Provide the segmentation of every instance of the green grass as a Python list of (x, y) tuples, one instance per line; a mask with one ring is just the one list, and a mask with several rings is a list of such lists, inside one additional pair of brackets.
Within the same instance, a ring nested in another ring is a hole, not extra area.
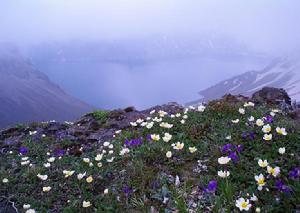
[[(1, 184), (0, 193), (2, 198), (6, 198), (14, 202), (19, 209), (26, 203), (39, 212), (55, 211), (60, 212), (148, 212), (154, 209), (160, 212), (187, 212), (191, 209), (195, 212), (239, 212), (234, 202), (241, 197), (248, 199), (254, 193), (258, 198), (258, 202), (252, 202), (251, 212), (258, 207), (264, 212), (291, 212), (299, 210), (300, 187), (299, 180), (290, 179), (288, 174), (294, 167), (299, 167), (300, 139), (300, 124), (291, 119), (284, 113), (277, 113), (272, 124), (273, 141), (265, 142), (262, 138), (264, 133), (255, 125), (246, 125), (248, 117), (260, 118), (270, 113), (271, 109), (265, 106), (247, 107), (245, 115), (241, 115), (238, 110), (242, 105), (232, 106), (222, 103), (211, 103), (204, 112), (190, 111), (186, 114), (188, 117), (185, 124), (180, 123), (182, 117), (178, 118), (164, 117), (162, 122), (168, 122), (174, 125), (171, 129), (163, 129), (156, 122), (152, 129), (132, 127), (128, 130), (124, 130), (111, 141), (114, 147), (110, 149), (97, 143), (91, 144), (91, 149), (82, 149), (82, 155), (73, 155), (68, 152), (60, 159), (56, 158), (49, 169), (43, 166), (58, 146), (68, 150), (81, 145), (65, 140), (59, 142), (47, 137), (38, 142), (33, 142), (30, 136), (21, 143), (30, 150), (26, 155), (33, 165), (20, 166), (22, 156), (18, 154), (17, 148), (11, 147), (12, 154), (6, 152), (0, 156), (0, 180), (8, 178), (10, 182)], [(219, 150), (227, 143), (234, 145), (242, 145), (243, 149), (238, 155), (239, 159), (237, 163), (231, 162), (225, 166), (218, 164), (218, 158), (226, 155)], [(258, 159), (267, 159), (271, 166), (278, 166), (282, 170), (278, 178), (271, 177), (264, 169), (259, 167), (257, 163)], [(123, 156), (119, 155), (126, 139), (130, 140), (143, 137), (141, 146), (129, 147), (130, 152)], [(158, 134), (162, 137), (165, 132), (169, 132), (173, 137), (171, 141), (167, 143), (161, 140), (157, 142), (146, 140), (147, 136), (151, 134)], [(261, 173), (265, 175), (267, 184), (262, 191), (258, 191), (254, 176)], [(275, 182), (280, 179), (291, 189), (290, 193), (281, 192), (276, 189)], [(106, 120), (109, 114), (105, 111), (97, 111), (92, 113), (93, 118), (101, 122)], [(103, 151), (113, 150), (113, 154), (104, 154), (102, 161), (102, 168), (98, 167), (94, 157)], [(203, 192), (211, 180), (216, 180), (219, 184), (213, 193)], [(85, 179), (77, 180), (77, 174), (85, 172), (93, 177), (93, 183), (87, 183)], [(278, 126), (287, 128), (288, 136), (278, 135), (274, 129)], [(183, 150), (175, 151), (170, 144), (179, 141), (184, 142)], [(230, 171), (230, 176), (225, 179), (218, 177), (217, 172), (225, 169)], [(74, 176), (65, 178), (62, 170), (75, 170)], [(196, 172), (199, 160), (203, 161), (207, 169)], [(255, 139), (243, 138), (243, 133), (255, 132)], [(36, 174), (47, 174), (48, 178), (45, 182), (38, 179)], [(92, 207), (82, 208), (83, 200), (92, 202)], [(283, 156), (277, 152), (280, 147), (286, 147), (286, 152)], [(52, 186), (51, 192), (42, 191), (42, 186)], [(166, 151), (172, 151), (173, 155), (169, 160), (166, 156)], [(197, 147), (197, 152), (189, 153), (189, 147)], [(177, 175), (181, 183), (176, 187), (174, 181)], [(89, 158), (93, 165), (83, 162), (83, 158)], [(241, 119), (238, 124), (234, 124), (230, 121), (237, 118)], [(113, 163), (106, 161), (114, 157)], [(231, 134), (231, 141), (225, 138)], [(102, 193), (108, 188), (108, 194)], [(155, 113), (152, 117), (159, 116)]]

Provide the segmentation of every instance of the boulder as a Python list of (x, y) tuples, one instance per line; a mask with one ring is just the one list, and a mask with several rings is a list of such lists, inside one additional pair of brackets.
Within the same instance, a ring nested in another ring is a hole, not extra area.
[(291, 106), (291, 99), (285, 90), (281, 88), (281, 89), (270, 87), (265, 87), (260, 90), (256, 92), (252, 95), (252, 99), (255, 103), (260, 104), (264, 104), (264, 103), (268, 104), (277, 105), (284, 105)]

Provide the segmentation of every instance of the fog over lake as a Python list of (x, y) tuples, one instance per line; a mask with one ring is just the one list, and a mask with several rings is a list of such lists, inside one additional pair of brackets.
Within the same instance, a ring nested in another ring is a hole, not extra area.
[(69, 94), (99, 108), (116, 108), (131, 105), (142, 108), (171, 101), (183, 103), (199, 98), (198, 92), (222, 80), (250, 70), (261, 70), (275, 58), (280, 57), (286, 57), (293, 52), (299, 52), (300, 42), (299, 24), (300, 16), (300, 2), (296, 0), (279, 1), (267, 0), (258, 0), (248, 1), (230, 0), (226, 1), (220, 0), (201, 1), (195, 0), (108, 0), (65, 0), (29, 0), (25, 1), (15, 0), (2, 0), (0, 4), (0, 41), (17, 46), (36, 67)]

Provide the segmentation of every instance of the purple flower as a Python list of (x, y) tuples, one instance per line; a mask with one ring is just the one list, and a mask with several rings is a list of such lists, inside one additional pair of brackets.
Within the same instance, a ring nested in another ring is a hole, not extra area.
[(231, 158), (234, 163), (237, 163), (239, 158), (238, 159), (238, 154), (237, 156), (236, 152), (231, 152), (228, 157)]
[(54, 151), (54, 155), (57, 157), (60, 157), (64, 155), (65, 154), (65, 150), (62, 149), (58, 149)]
[(122, 190), (126, 197), (129, 197), (130, 195), (131, 193), (132, 195), (133, 191), (131, 187), (127, 186), (126, 186), (122, 189), (124, 190)]
[(243, 148), (243, 146), (242, 145), (238, 145), (236, 148), (237, 153), (238, 152), (241, 152)]
[(247, 132), (243, 132), (242, 134), (242, 138), (245, 139), (247, 138), (248, 134)]
[(298, 179), (300, 176), (300, 167), (299, 167), (292, 169), (289, 173), (289, 178), (292, 179)]
[(21, 148), (20, 146), (19, 153), (23, 155), (27, 153), (28, 152), (28, 148), (27, 148), (23, 146)]
[(267, 115), (264, 120), (268, 123), (272, 123), (273, 121), (273, 117), (269, 115)]
[(251, 140), (254, 140), (255, 138), (255, 133), (254, 132), (250, 132), (250, 134), (249, 135)]
[(138, 146), (142, 144), (142, 138), (136, 138), (138, 139), (133, 139), (129, 141), (127, 138), (125, 141), (125, 145), (129, 147), (134, 147)]
[(147, 140), (150, 141), (152, 140), (151, 135), (149, 133), (146, 137)]
[(217, 188), (217, 184), (218, 185), (216, 180), (212, 180), (212, 182), (211, 180), (206, 188), (204, 188), (204, 192), (211, 193), (215, 192)]
[(222, 154), (223, 153), (227, 153), (227, 152), (231, 151), (232, 147), (232, 144), (228, 144), (224, 145), (221, 149)]
[(288, 186), (284, 184), (282, 180), (278, 180), (275, 182), (275, 186), (278, 191), (286, 193), (290, 193), (291, 192), (291, 188)]

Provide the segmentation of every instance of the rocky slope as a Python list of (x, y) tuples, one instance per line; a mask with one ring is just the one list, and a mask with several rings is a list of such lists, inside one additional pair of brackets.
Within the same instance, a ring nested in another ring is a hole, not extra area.
[(13, 47), (7, 46), (1, 46), (0, 51), (0, 127), (4, 127), (8, 125), (12, 125), (21, 122), (25, 122), (49, 120), (65, 120), (74, 119), (86, 112), (90, 111), (92, 107), (68, 95), (60, 88), (49, 80), (46, 75), (40, 72), (27, 60), (22, 57), (18, 50)]
[[(27, 213), (36, 212), (129, 212), (191, 212), (236, 212), (248, 209), (252, 212), (298, 212), (300, 208), (299, 201), (300, 192), (299, 181), (300, 176), (299, 157), (299, 122), (295, 119), (300, 113), (290, 105), (290, 98), (283, 89), (266, 88), (256, 93), (252, 98), (241, 96), (226, 95), (220, 100), (212, 101), (205, 106), (184, 108), (174, 103), (158, 106), (142, 111), (137, 111), (132, 106), (122, 110), (98, 111), (88, 114), (73, 123), (44, 122), (21, 126), (0, 131), (0, 180), (2, 180), (0, 190), (0, 212), (15, 212), (22, 209)], [(258, 159), (266, 160), (267, 165), (262, 165)]]
[(266, 86), (271, 87), (284, 88), (288, 93), (293, 100), (300, 100), (300, 60), (282, 59), (278, 59), (273, 61), (270, 65), (259, 71), (251, 71), (223, 81), (211, 87), (201, 91), (199, 93), (201, 97), (197, 102), (201, 102), (214, 99), (220, 98), (224, 93), (228, 93), (236, 95), (240, 94), (248, 96)]

